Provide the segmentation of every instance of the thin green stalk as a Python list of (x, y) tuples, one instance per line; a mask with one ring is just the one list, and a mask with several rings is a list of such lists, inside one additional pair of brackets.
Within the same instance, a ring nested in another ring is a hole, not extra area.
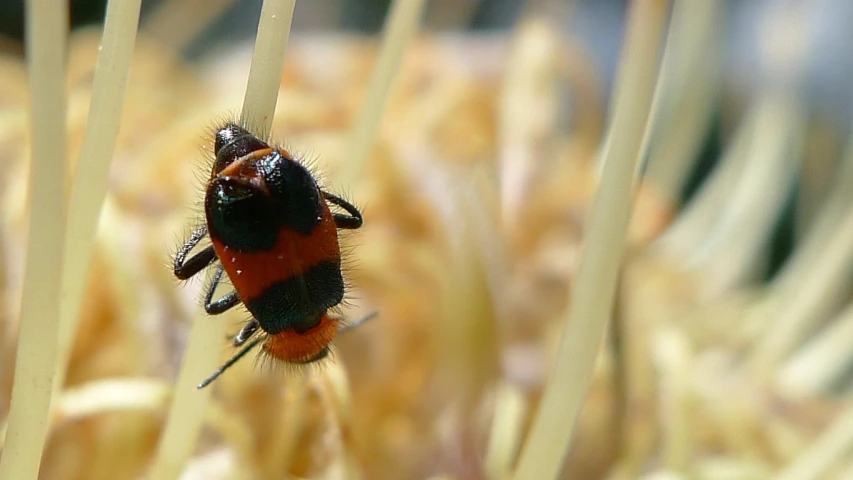
[(571, 442), (576, 421), (584, 401), (595, 363), (610, 317), (628, 220), (630, 216), (637, 162), (649, 112), (669, 6), (669, 2), (661, 0), (637, 0), (631, 6), (610, 131), (602, 153), (604, 162), (601, 180), (595, 197), (584, 240), (584, 248), (572, 296), (572, 303), (561, 340), (555, 366), (545, 391), (528, 439), (524, 446), (516, 473), (515, 479), (547, 480), (557, 477)]
[(16, 365), (5, 445), (0, 462), (0, 480), (27, 480), (37, 478), (43, 449), (48, 432), (52, 387), (56, 371), (60, 308), (60, 270), (63, 260), (63, 241), (65, 233), (65, 180), (67, 140), (66, 121), (66, 42), (68, 31), (68, 6), (49, 0), (28, 0), (26, 4), (26, 45), (31, 101), (31, 124), (32, 158), (29, 182), (29, 226)]

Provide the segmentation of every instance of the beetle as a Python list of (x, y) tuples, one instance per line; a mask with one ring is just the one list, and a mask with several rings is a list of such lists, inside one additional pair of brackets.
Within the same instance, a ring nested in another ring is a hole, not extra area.
[[(344, 300), (345, 292), (338, 229), (355, 230), (363, 225), (363, 217), (358, 208), (340, 197), (321, 189), (312, 173), (284, 148), (274, 147), (235, 123), (228, 123), (216, 130), (214, 146), (215, 159), (206, 186), (204, 200), (205, 224), (193, 232), (173, 258), (174, 275), (181, 280), (189, 279), (213, 264), (216, 269), (205, 289), (204, 308), (209, 315), (221, 314), (242, 303), (253, 316), (232, 339), (233, 346), (243, 348), (197, 387), (203, 389), (249, 352), (259, 346), (264, 354), (289, 364), (307, 364), (319, 361), (329, 355), (331, 342), (338, 333), (353, 327), (372, 317), (374, 313), (349, 324), (329, 313)], [(213, 296), (225, 274), (235, 289), (214, 301)], [(212, 244), (190, 257), (190, 252), (207, 236)]]

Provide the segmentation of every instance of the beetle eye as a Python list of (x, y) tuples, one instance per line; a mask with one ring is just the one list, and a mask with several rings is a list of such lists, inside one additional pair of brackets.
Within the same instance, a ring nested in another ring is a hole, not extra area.
[(266, 195), (236, 178), (230, 177), (218, 177), (210, 182), (207, 192), (205, 206), (208, 224), (212, 236), (219, 239), (223, 244), (237, 251), (251, 251), (268, 250), (276, 244), (278, 236), (279, 226), (274, 213), (274, 207)]

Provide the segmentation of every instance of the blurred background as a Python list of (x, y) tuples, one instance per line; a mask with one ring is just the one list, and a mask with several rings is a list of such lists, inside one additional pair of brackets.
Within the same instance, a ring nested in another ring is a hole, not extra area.
[[(789, 55), (800, 55), (806, 63), (802, 72), (803, 92), (814, 112), (843, 129), (850, 125), (853, 109), (853, 90), (846, 85), (853, 74), (853, 56), (846, 54), (846, 46), (853, 43), (853, 33), (847, 20), (853, 13), (853, 4), (844, 0), (812, 0), (805, 2), (789, 0), (727, 0), (722, 23), (723, 60), (721, 67), (724, 78), (723, 87), (741, 96), (757, 88), (761, 73), (768, 69), (760, 53), (763, 31), (761, 27), (762, 19), (786, 7), (798, 9), (797, 30), (790, 36), (807, 34), (809, 39), (796, 46), (788, 45), (785, 39), (771, 40), (781, 50), (790, 50)], [(508, 33), (525, 14), (546, 12), (556, 28), (572, 35), (573, 39), (583, 46), (596, 64), (602, 85), (607, 91), (611, 88), (621, 42), (627, 2), (623, 0), (438, 0), (429, 2), (422, 26), (426, 32), (447, 34), (474, 33), (499, 35)], [(369, 0), (318, 0), (297, 3), (293, 30), (297, 32), (324, 32), (377, 34), (381, 28), (391, 1)], [(180, 54), (190, 60), (253, 38), (262, 0), (227, 1), (219, 0), (212, 3), (187, 2), (187, 11), (202, 12), (209, 9), (217, 11), (215, 18), (182, 47)], [(19, 0), (0, 0), (0, 39), (9, 50), (23, 53), (23, 2)], [(105, 1), (77, 0), (70, 2), (72, 26), (76, 28), (97, 25), (103, 20)], [(152, 17), (165, 0), (144, 0), (142, 7), (142, 23)], [(707, 163), (700, 163), (699, 175), (707, 173)]]
[[(566, 316), (598, 173), (599, 148), (606, 134), (630, 2), (605, 0), (436, 0), (427, 2), (420, 33), (409, 47), (364, 174), (351, 184), (335, 183), (348, 155), (348, 137), (364, 99), (389, 1), (313, 0), (297, 2), (272, 136), (317, 165), (332, 186), (365, 207), (365, 230), (343, 238), (351, 263), (353, 305), (344, 310), (350, 316), (377, 309), (382, 316), (337, 342), (334, 365), (302, 377), (275, 375), (244, 361), (219, 380), (203, 434), (182, 478), (290, 478), (451, 479), (507, 478), (543, 392)], [(561, 479), (853, 479), (853, 255), (853, 3), (845, 0), (688, 2), (673, 2), (652, 116), (641, 157), (644, 177), (638, 185), (612, 323)], [(197, 320), (201, 282), (179, 283), (170, 277), (169, 256), (199, 219), (198, 204), (209, 153), (209, 128), (241, 106), (261, 1), (143, 0), (141, 26), (68, 382), (45, 456), (42, 479), (142, 478), (154, 455), (192, 322)], [(0, 0), (0, 245), (3, 250), (0, 412), (5, 417), (11, 390), (25, 237), (28, 100), (23, 43), (23, 1)], [(85, 124), (105, 2), (72, 1), (69, 71), (69, 165), (74, 166)], [(126, 404), (119, 394), (128, 379), (145, 379), (138, 404)], [(246, 313), (233, 312), (218, 320), (236, 332)], [(223, 341), (222, 359), (232, 353)]]
[[(811, 0), (804, 2), (788, 0), (727, 0), (724, 27), (727, 81), (749, 84), (760, 60), (757, 50), (760, 35), (759, 20), (763, 12), (785, 5), (795, 6), (802, 14), (799, 19), (810, 34), (807, 56), (809, 92), (820, 107), (849, 122), (853, 93), (844, 85), (853, 72), (853, 61), (844, 51), (844, 46), (853, 42), (853, 35), (847, 21), (853, 11), (853, 5), (844, 0)], [(498, 32), (510, 30), (522, 15), (533, 10), (546, 11), (555, 24), (579, 39), (596, 59), (609, 85), (618, 54), (627, 2), (618, 0), (439, 0), (430, 2), (422, 27), (428, 32)], [(293, 31), (354, 32), (374, 34), (380, 30), (390, 2), (378, 0), (317, 0), (297, 3)], [(206, 26), (203, 34), (189, 44), (184, 55), (195, 57), (210, 49), (254, 38), (261, 0), (219, 1), (211, 3), (190, 2), (199, 11), (226, 5), (221, 17)], [(1, 0), (0, 5), (0, 35), (19, 42), (23, 37), (23, 2), (19, 0)], [(105, 1), (76, 0), (70, 2), (72, 24), (77, 27), (96, 24), (103, 20)], [(142, 10), (143, 23), (165, 0), (144, 0)]]

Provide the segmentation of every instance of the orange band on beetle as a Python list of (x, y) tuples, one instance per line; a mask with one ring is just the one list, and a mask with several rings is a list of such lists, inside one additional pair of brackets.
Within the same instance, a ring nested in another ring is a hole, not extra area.
[(282, 229), (279, 233), (278, 241), (274, 247), (266, 251), (244, 252), (237, 252), (223, 244), (216, 238), (211, 238), (214, 248), (233, 285), (244, 302), (249, 302), (256, 298), (272, 285), (303, 274), (312, 267), (323, 261), (334, 261), (340, 259), (340, 250), (336, 228), (329, 207), (323, 203), (323, 219), (309, 235), (303, 235), (288, 229)]
[(300, 333), (290, 330), (286, 330), (274, 335), (270, 335), (262, 347), (265, 353), (277, 359), (292, 363), (302, 363), (314, 358), (324, 350), (333, 340), (337, 332), (339, 320), (324, 314), (318, 325), (304, 333)]

